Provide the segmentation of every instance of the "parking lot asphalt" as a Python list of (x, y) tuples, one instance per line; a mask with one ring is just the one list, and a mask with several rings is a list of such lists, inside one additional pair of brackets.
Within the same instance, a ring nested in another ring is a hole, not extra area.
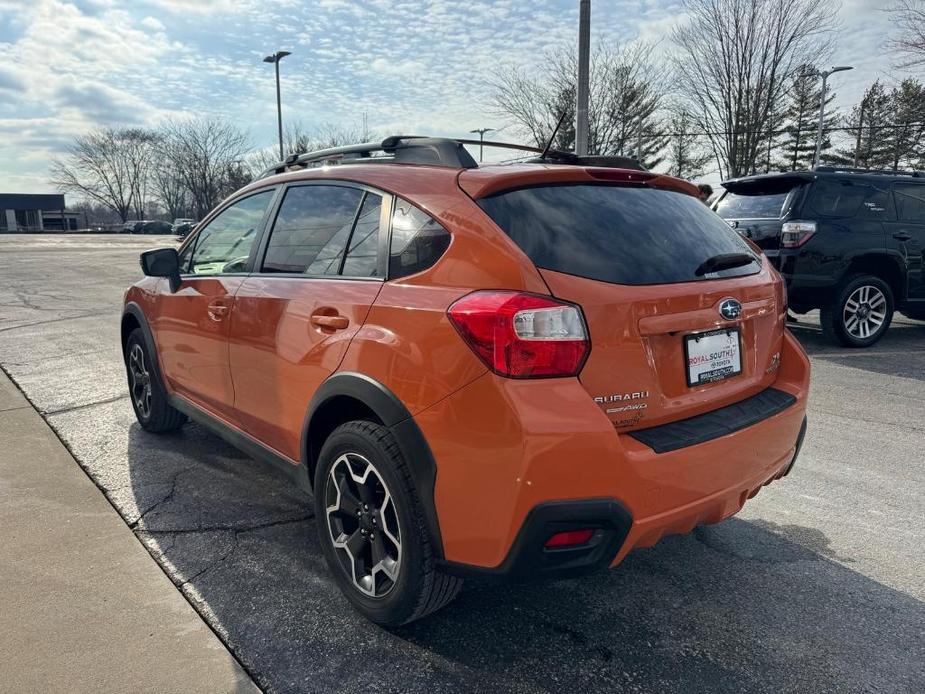
[(832, 348), (813, 330), (796, 331), (814, 362), (809, 427), (801, 459), (789, 477), (762, 490), (737, 517), (632, 553), (618, 569), (583, 579), (516, 587), (468, 586), (453, 604), (426, 620), (388, 632), (357, 617), (338, 592), (324, 565), (308, 499), (293, 490), (286, 478), (252, 461), (193, 423), (171, 436), (152, 436), (137, 427), (129, 404), (118, 341), (121, 292), (139, 276), (138, 251), (176, 241), (159, 236), (0, 236), (0, 366), (14, 379), (170, 577), (265, 691), (610, 691), (925, 692), (925, 324), (900, 318), (877, 347), (861, 351)]

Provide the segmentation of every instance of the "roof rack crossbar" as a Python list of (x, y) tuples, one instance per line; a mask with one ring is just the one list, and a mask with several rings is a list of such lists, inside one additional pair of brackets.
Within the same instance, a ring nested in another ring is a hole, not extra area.
[(626, 168), (645, 170), (637, 160), (626, 157), (610, 156), (579, 157), (573, 153), (559, 150), (544, 150), (538, 147), (509, 143), (461, 138), (432, 138), (424, 136), (392, 135), (381, 141), (335, 147), (306, 153), (293, 153), (277, 164), (264, 171), (258, 178), (263, 178), (297, 168), (305, 168), (316, 163), (381, 163), (387, 162), (440, 165), (456, 168), (475, 168), (479, 166), (463, 145), (480, 145), (533, 153), (542, 155), (527, 161), (531, 162)]

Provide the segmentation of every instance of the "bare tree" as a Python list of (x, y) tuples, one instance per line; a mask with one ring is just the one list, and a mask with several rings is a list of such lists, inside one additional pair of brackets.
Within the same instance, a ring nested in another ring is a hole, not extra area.
[(171, 167), (187, 189), (191, 210), (197, 218), (201, 219), (221, 200), (241, 185), (244, 156), (248, 150), (248, 136), (233, 124), (213, 118), (204, 118), (191, 120), (167, 122), (163, 129), (163, 145), (165, 153), (162, 165)]
[[(600, 44), (592, 51), (590, 71), (589, 118), (589, 153), (635, 155), (651, 167), (658, 164), (667, 141), (660, 117), (664, 93), (661, 70), (647, 57), (652, 45), (640, 42), (614, 48)], [(542, 63), (544, 70), (533, 72), (519, 66), (508, 66), (501, 69), (496, 77), (490, 80), (492, 109), (495, 114), (513, 120), (522, 134), (538, 147), (545, 145), (562, 113), (567, 114), (553, 144), (555, 148), (567, 151), (574, 150), (575, 97), (577, 88), (577, 56), (574, 50), (561, 48), (547, 54)]]
[[(308, 152), (350, 144), (355, 144), (375, 140), (378, 136), (364, 128), (325, 123), (309, 130), (302, 121), (295, 121), (286, 125), (283, 138), (284, 150), (287, 154)], [(252, 151), (247, 158), (248, 166), (255, 175), (279, 163), (278, 151), (276, 145)]]
[(925, 0), (900, 0), (887, 9), (898, 32), (887, 44), (902, 59), (898, 67), (904, 68), (925, 66)]
[(53, 160), (51, 171), (52, 184), (62, 191), (74, 193), (88, 200), (94, 201), (113, 211), (124, 222), (131, 213), (142, 216), (148, 167), (147, 162), (154, 136), (151, 132), (140, 129), (122, 129), (112, 128), (93, 131), (77, 138), (65, 158)]
[(767, 124), (784, 95), (788, 81), (801, 64), (816, 64), (830, 52), (832, 31), (836, 26), (836, 6), (833, 0), (685, 0), (684, 6), (691, 19), (672, 33), (678, 50), (674, 62), (678, 90), (690, 103), (699, 127), (709, 134), (723, 173), (731, 178), (755, 170), (761, 148), (768, 135)]
[(151, 160), (150, 183), (154, 199), (165, 211), (169, 219), (183, 218), (190, 214), (190, 195), (184, 179), (175, 167), (171, 157), (171, 149), (169, 145), (169, 139), (160, 133)]

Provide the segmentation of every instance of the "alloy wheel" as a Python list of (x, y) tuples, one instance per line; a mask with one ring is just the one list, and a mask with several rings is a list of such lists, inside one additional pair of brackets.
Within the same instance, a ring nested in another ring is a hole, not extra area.
[(332, 465), (326, 480), (325, 505), (329, 535), (340, 563), (356, 588), (369, 597), (380, 598), (389, 593), (397, 582), (402, 560), (401, 534), (393, 498), (382, 476), (368, 459), (358, 453), (346, 453), (339, 456)]
[(141, 346), (136, 343), (131, 347), (129, 358), (130, 389), (133, 400), (138, 410), (145, 419), (149, 418), (151, 413), (151, 379), (146, 364), (144, 352)]
[(843, 308), (843, 320), (845, 329), (851, 336), (861, 339), (867, 339), (880, 330), (886, 319), (887, 304), (885, 295), (878, 287), (870, 285), (862, 285), (851, 293)]

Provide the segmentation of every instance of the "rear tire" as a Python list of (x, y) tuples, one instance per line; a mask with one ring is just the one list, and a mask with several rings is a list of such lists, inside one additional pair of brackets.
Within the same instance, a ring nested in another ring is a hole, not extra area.
[(891, 322), (894, 309), (893, 293), (888, 284), (878, 277), (871, 275), (856, 275), (851, 277), (838, 289), (832, 302), (822, 308), (820, 316), (823, 334), (832, 343), (854, 348), (862, 348), (872, 346), (885, 334)]
[(462, 580), (437, 570), (422, 510), (408, 467), (391, 432), (384, 426), (366, 421), (352, 421), (339, 426), (326, 440), (321, 450), (314, 478), (315, 515), (321, 544), (328, 565), (340, 590), (360, 613), (371, 621), (389, 627), (411, 622), (439, 609), (454, 599), (462, 585)]
[(161, 433), (176, 430), (187, 421), (186, 416), (168, 403), (166, 390), (153, 368), (153, 357), (148, 350), (141, 328), (136, 328), (129, 335), (125, 348), (125, 359), (130, 398), (138, 422), (145, 430), (155, 433)]

